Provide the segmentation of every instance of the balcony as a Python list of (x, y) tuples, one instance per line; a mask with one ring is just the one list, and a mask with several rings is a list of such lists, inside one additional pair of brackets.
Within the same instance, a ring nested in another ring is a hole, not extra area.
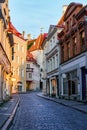
[(33, 69), (35, 68), (26, 68), (26, 72), (33, 72)]

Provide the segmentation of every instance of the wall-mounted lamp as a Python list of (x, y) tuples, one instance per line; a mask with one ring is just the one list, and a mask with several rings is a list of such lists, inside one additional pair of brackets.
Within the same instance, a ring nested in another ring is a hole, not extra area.
[(13, 77), (11, 79), (12, 82), (16, 81), (16, 79), (17, 78)]
[(62, 78), (66, 78), (66, 74), (64, 72), (62, 75)]

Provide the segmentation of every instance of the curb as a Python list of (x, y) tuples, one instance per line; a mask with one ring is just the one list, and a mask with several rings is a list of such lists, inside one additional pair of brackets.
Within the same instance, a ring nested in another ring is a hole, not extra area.
[(4, 124), (2, 125), (1, 130), (8, 130), (8, 129), (10, 126), (13, 120), (17, 110), (18, 106), (20, 102), (20, 100), (19, 98), (11, 114)]
[(38, 96), (47, 100), (49, 100), (57, 103), (64, 106), (69, 107), (76, 110), (81, 112), (85, 114), (87, 114), (87, 112), (81, 109), (68, 105), (61, 102), (59, 102), (54, 99), (50, 98), (37, 94), (37, 96)]

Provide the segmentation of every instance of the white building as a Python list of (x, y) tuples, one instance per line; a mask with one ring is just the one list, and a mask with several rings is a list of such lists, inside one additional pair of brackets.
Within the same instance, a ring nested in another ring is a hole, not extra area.
[(43, 91), (42, 89), (43, 93), (43, 94), (47, 94), (47, 86), (46, 82), (47, 76), (47, 72), (46, 59), (46, 54), (48, 51), (47, 37), (48, 36), (46, 36), (41, 46), (43, 50), (43, 69), (42, 73), (43, 85)]
[(41, 89), (39, 88), (40, 78), (40, 66), (38, 65), (36, 60), (34, 59), (32, 54), (28, 51), (27, 52), (26, 65), (26, 88), (27, 92), (29, 90), (37, 90)]
[(42, 76), (43, 70), (43, 50), (41, 46), (43, 42), (45, 37), (46, 37), (47, 34), (46, 33), (44, 34), (40, 34), (37, 39), (35, 43), (34, 41), (34, 43), (29, 50), (32, 54), (34, 57), (34, 59), (36, 59), (38, 65), (39, 63), (40, 69), (40, 86), (39, 86), (41, 90), (43, 87), (43, 80)]
[(47, 49), (48, 47), (46, 55), (46, 60), (47, 76), (47, 94), (50, 94), (50, 96), (57, 96), (55, 97), (59, 96), (59, 72), (60, 56), (60, 49), (58, 43), (57, 34), (61, 31), (63, 27), (61, 26), (50, 25), (48, 33), (47, 42)]

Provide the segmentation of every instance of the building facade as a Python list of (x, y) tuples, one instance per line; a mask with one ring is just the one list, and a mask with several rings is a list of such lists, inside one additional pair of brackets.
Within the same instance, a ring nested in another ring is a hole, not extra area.
[(64, 15), (64, 20), (65, 26), (64, 30), (61, 31), (58, 35), (58, 36), (61, 40), (60, 39), (61, 55), (61, 62), (60, 69), (61, 75), (60, 73), (61, 81), (60, 83), (61, 89), (60, 91), (62, 99), (63, 98), (79, 100), (87, 100), (87, 75), (86, 77), (87, 71), (87, 6), (83, 6), (82, 4), (74, 3), (70, 3), (70, 5), (68, 6), (66, 11)]
[(43, 69), (42, 73), (43, 85), (43, 91), (42, 89), (43, 94), (47, 94), (47, 90), (48, 92), (47, 88), (48, 89), (47, 86), (46, 79), (47, 81), (47, 72), (46, 59), (46, 54), (48, 51), (47, 37), (48, 36), (46, 36), (41, 46), (41, 47), (43, 51)]
[(40, 81), (40, 66), (38, 65), (36, 60), (34, 59), (32, 54), (28, 51), (27, 52), (26, 65), (26, 89), (27, 91), (32, 90), (39, 90), (40, 88), (39, 89), (40, 83), (39, 85)]
[(58, 44), (57, 33), (58, 33), (62, 30), (62, 26), (49, 25), (51, 26), (49, 28), (47, 40), (48, 48), (46, 55), (46, 60), (47, 74), (47, 78), (46, 76), (47, 80), (47, 94), (49, 94), (51, 96), (57, 96), (55, 97), (59, 96), (59, 72), (60, 56), (60, 49)]
[(39, 64), (40, 70), (40, 82), (39, 80), (40, 84), (39, 86), (42, 91), (43, 87), (43, 80), (42, 76), (43, 70), (43, 50), (41, 46), (47, 34), (46, 33), (42, 34), (42, 32), (37, 38), (36, 40), (29, 50), (32, 55), (33, 55), (34, 59), (36, 59), (38, 66)]
[(12, 80), (13, 78), (13, 84), (12, 91), (13, 93), (20, 92), (26, 92), (26, 54), (27, 46), (27, 42), (24, 38), (22, 34), (18, 32), (12, 24), (10, 21), (9, 26), (8, 32), (12, 34), (13, 38), (14, 47), (13, 45), (11, 49), (12, 54), (12, 58), (11, 67), (13, 75)]
[(11, 88), (12, 84), (11, 79), (12, 74), (11, 71), (11, 46), (12, 46), (9, 35), (7, 29), (8, 28), (9, 16), (8, 1), (9, 0), (4, 0), (6, 1), (0, 1), (0, 100), (6, 100), (11, 94)]

